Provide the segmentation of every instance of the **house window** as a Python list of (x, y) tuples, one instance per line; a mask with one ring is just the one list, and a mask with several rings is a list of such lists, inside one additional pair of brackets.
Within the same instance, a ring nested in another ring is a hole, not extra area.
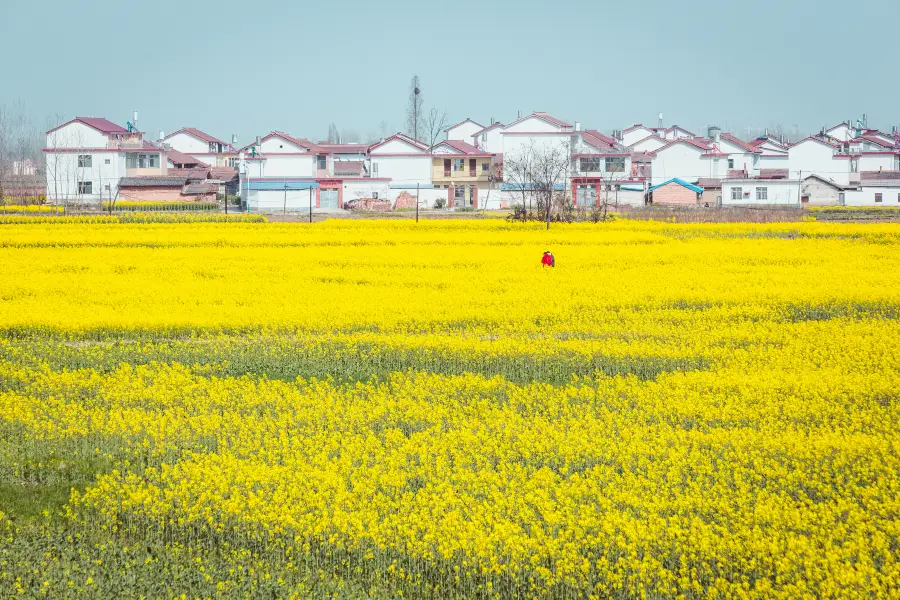
[(881, 193), (876, 193), (875, 196), (875, 202), (877, 203), (881, 203), (883, 200), (883, 194)]
[(378, 163), (372, 163), (372, 171), (373, 177), (378, 177)]
[(625, 157), (607, 157), (605, 160), (605, 167), (607, 172), (616, 173), (620, 173), (625, 171)]
[(465, 159), (454, 159), (453, 162), (453, 170), (456, 171), (461, 171), (465, 170)]
[(734, 187), (732, 188), (731, 199), (734, 200), (741, 200), (743, 196), (742, 195), (742, 188), (740, 187)]
[(454, 200), (465, 200), (465, 189), (466, 189), (464, 185), (458, 185), (454, 187)]
[(92, 181), (86, 181), (84, 182), (78, 182), (78, 193), (81, 195), (87, 195), (92, 194)]
[(856, 159), (851, 159), (850, 163), (851, 169), (851, 173), (857, 173), (858, 171), (858, 160)]
[(767, 200), (767, 187), (756, 187), (756, 199), (759, 200)]
[(482, 172), (488, 172), (490, 169), (490, 164), (487, 162), (483, 162), (482, 165)]
[(734, 159), (730, 159), (729, 157), (728, 162), (728, 169), (733, 169), (734, 167)]
[(159, 154), (139, 154), (133, 153), (127, 155), (126, 162), (126, 168), (155, 168), (159, 166)]
[(83, 168), (92, 168), (92, 155), (78, 155), (78, 167)]
[(378, 192), (373, 192), (372, 196), (376, 201), (378, 198)]
[(321, 170), (323, 170), (327, 168), (326, 161), (326, 156), (324, 155), (318, 155), (317, 158), (317, 168)]
[(580, 160), (580, 170), (583, 172), (595, 172), (600, 170), (600, 161), (599, 157), (582, 157)]
[(112, 162), (108, 158), (104, 160), (104, 164), (108, 165)]

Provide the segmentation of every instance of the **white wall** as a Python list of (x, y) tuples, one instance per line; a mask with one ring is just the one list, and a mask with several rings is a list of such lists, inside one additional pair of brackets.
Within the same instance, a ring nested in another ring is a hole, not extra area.
[(288, 141), (276, 136), (274, 136), (261, 142), (261, 143), (257, 151), (265, 155), (283, 153), (308, 153), (307, 149), (296, 145)]
[(371, 173), (372, 177), (389, 178), (397, 183), (406, 184), (424, 183), (432, 184), (432, 158), (429, 154), (402, 156), (379, 156), (374, 153), (371, 157)]
[[(443, 188), (439, 189), (432, 189), (420, 189), (418, 192), (418, 201), (421, 209), (433, 209), (439, 197), (445, 201), (444, 206), (447, 206), (446, 201), (448, 198), (448, 190)], [(401, 194), (406, 193), (415, 197), (417, 193), (415, 189), (400, 189), (394, 188), (387, 191), (389, 201), (390, 200), (393, 204)]]
[(623, 145), (629, 146), (641, 140), (654, 133), (645, 127), (642, 127), (635, 130), (623, 133), (621, 141)]
[(759, 162), (760, 169), (789, 169), (789, 162), (788, 153), (778, 155), (772, 154), (764, 154), (760, 157)]
[(312, 191), (312, 196), (307, 188), (302, 190), (259, 190), (250, 190), (250, 211), (266, 213), (283, 212), (286, 206), (287, 212), (308, 211), (310, 207), (310, 198), (315, 209), (316, 190)]
[(446, 139), (463, 141), (472, 145), (474, 145), (474, 141), (473, 134), (484, 127), (470, 121), (467, 121), (463, 123), (449, 130), (448, 130)]
[[(118, 184), (121, 177), (125, 176), (125, 154), (117, 152), (87, 152), (83, 153), (71, 152), (46, 152), (47, 199), (54, 202), (88, 202), (93, 203), (108, 199), (110, 194), (115, 198), (118, 192)], [(88, 182), (92, 183), (92, 194), (78, 194), (78, 182)], [(78, 167), (78, 155), (91, 155), (91, 167)], [(109, 190), (106, 189), (106, 184), (110, 186)]]
[[(798, 181), (786, 180), (723, 180), (722, 185), (722, 206), (777, 206), (800, 207), (800, 187)], [(767, 199), (757, 199), (757, 188), (765, 188), (767, 192)], [(741, 188), (741, 199), (732, 199), (733, 188)]]
[(536, 117), (530, 116), (510, 126), (503, 128), (504, 132), (556, 132), (563, 131), (563, 128)]
[(371, 150), (369, 155), (400, 154), (425, 154), (425, 151), (400, 139), (393, 139), (387, 141), (382, 145)]
[(897, 170), (896, 158), (894, 155), (884, 154), (862, 154), (859, 159), (859, 171)]
[(311, 154), (304, 156), (280, 156), (273, 154), (267, 156), (264, 163), (262, 176), (269, 177), (313, 177), (314, 173), (315, 156)]
[(209, 155), (209, 143), (183, 132), (178, 132), (165, 139), (164, 142), (170, 145), (173, 149), (208, 163), (209, 161), (198, 156), (198, 154)]
[(386, 200), (390, 199), (390, 195), (389, 182), (385, 181), (359, 180), (350, 180), (343, 183), (343, 201), (346, 202), (353, 200), (364, 198), (373, 198), (376, 192), (379, 200)]
[(654, 151), (664, 146), (667, 142), (656, 136), (653, 136), (646, 139), (640, 140), (629, 146), (630, 149), (637, 152), (649, 152)]
[(47, 134), (47, 148), (51, 149), (56, 148), (107, 148), (108, 144), (108, 136), (91, 127), (80, 122), (76, 121)]
[(834, 157), (834, 150), (830, 147), (812, 140), (807, 140), (789, 148), (789, 177), (794, 179), (804, 177), (808, 175), (815, 174), (843, 185), (849, 184), (850, 159), (839, 159)]
[(684, 143), (679, 143), (658, 152), (652, 160), (652, 185), (656, 185), (677, 177), (688, 182), (694, 182), (700, 177), (709, 177), (710, 165), (701, 156), (702, 150)]
[[(850, 206), (881, 206), (900, 207), (900, 202), (898, 202), (898, 194), (900, 194), (900, 186), (892, 187), (884, 187), (864, 186), (857, 190), (845, 190), (845, 205)], [(882, 202), (876, 202), (875, 197), (878, 193), (882, 194)]]
[(836, 128), (832, 130), (827, 132), (827, 134), (833, 137), (842, 141), (848, 141), (854, 137), (854, 133), (852, 129), (845, 124), (837, 125)]
[(494, 153), (503, 153), (503, 137), (501, 134), (503, 128), (502, 127), (496, 127), (480, 135), (479, 147), (487, 152)]

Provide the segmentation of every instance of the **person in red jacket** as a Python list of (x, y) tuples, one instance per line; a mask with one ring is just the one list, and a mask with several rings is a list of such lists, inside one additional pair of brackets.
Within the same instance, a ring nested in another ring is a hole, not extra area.
[(544, 267), (551, 267), (551, 268), (555, 267), (555, 257), (549, 251), (545, 251), (542, 257), (541, 262)]

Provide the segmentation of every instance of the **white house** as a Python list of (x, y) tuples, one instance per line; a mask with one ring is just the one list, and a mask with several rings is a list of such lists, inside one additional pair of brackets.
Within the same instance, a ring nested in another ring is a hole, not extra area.
[(226, 143), (198, 129), (190, 127), (186, 127), (164, 137), (162, 141), (170, 147), (182, 153), (193, 157), (211, 166), (227, 166), (221, 155), (229, 149)]
[(715, 134), (715, 138), (712, 140), (713, 150), (723, 154), (727, 155), (727, 169), (741, 171), (751, 177), (758, 175), (760, 170), (760, 158), (763, 152), (731, 134), (723, 132)]
[(667, 144), (668, 142), (662, 138), (654, 134), (655, 135), (650, 135), (628, 146), (632, 151), (639, 152), (654, 152)]
[(658, 185), (673, 179), (677, 178), (687, 182), (695, 182), (702, 178), (720, 178), (726, 175), (728, 155), (717, 151), (707, 143), (696, 139), (681, 138), (672, 141), (650, 154), (652, 158), (652, 174), (651, 181), (653, 185)]
[(167, 170), (166, 151), (144, 141), (141, 132), (126, 129), (104, 118), (88, 117), (78, 117), (48, 131), (45, 148), (47, 188), (47, 199), (56, 202), (71, 202), (88, 203), (117, 198), (119, 190), (119, 183), (122, 178), (148, 176), (165, 177)]
[(369, 158), (371, 166), (371, 177), (390, 179), (389, 200), (394, 201), (402, 192), (417, 189), (432, 189), (432, 155), (429, 148), (424, 144), (402, 133), (397, 133), (374, 145), (369, 148)]
[(666, 129), (650, 128), (640, 124), (635, 124), (628, 128), (622, 130), (620, 140), (623, 145), (631, 147), (634, 144), (651, 136), (657, 137), (663, 139), (662, 133)]
[(793, 145), (788, 150), (788, 160), (789, 178), (796, 180), (814, 174), (835, 182), (839, 185), (844, 186), (859, 182), (859, 154), (850, 152), (842, 152), (839, 147), (816, 137), (809, 137)]
[(848, 206), (868, 206), (879, 207), (883, 206), (900, 207), (900, 180), (891, 180), (893, 181), (863, 182), (858, 189), (844, 190), (844, 204)]
[(695, 134), (677, 125), (674, 125), (666, 129), (661, 132), (661, 136), (666, 140), (671, 141), (679, 139), (692, 139), (696, 137)]
[(571, 124), (542, 112), (535, 112), (527, 116), (518, 119), (502, 128), (503, 150), (504, 157), (514, 156), (529, 148), (539, 151), (543, 149), (556, 149), (563, 148), (568, 152), (575, 127)]
[(760, 170), (773, 169), (788, 169), (788, 146), (780, 140), (768, 135), (765, 135), (750, 141), (749, 145), (755, 149), (759, 154), (759, 166)]
[[(643, 181), (637, 177), (632, 164), (632, 152), (615, 139), (594, 130), (576, 130), (573, 135), (572, 151), (571, 155), (572, 165), (570, 186), (573, 192), (573, 202), (576, 207), (586, 207), (596, 206), (600, 200), (618, 198), (617, 192), (625, 187), (643, 192), (644, 186)], [(643, 193), (640, 198), (643, 204)]]
[(900, 170), (900, 150), (892, 139), (888, 138), (885, 134), (879, 135), (869, 132), (851, 140), (850, 144), (859, 144), (859, 170), (864, 172), (869, 171), (893, 171)]
[(447, 140), (455, 140), (462, 141), (471, 145), (475, 145), (474, 135), (485, 127), (468, 118), (460, 122), (445, 129), (446, 137)]
[(850, 125), (849, 121), (847, 122), (843, 122), (824, 130), (825, 136), (833, 139), (839, 142), (843, 142), (848, 141), (856, 137), (856, 132)]
[(801, 204), (801, 186), (798, 180), (785, 179), (773, 180), (749, 179), (724, 179), (722, 183), (722, 206), (730, 206), (734, 207), (747, 206), (774, 207), (792, 207), (799, 208)]
[(503, 152), (503, 139), (501, 135), (503, 124), (499, 122), (496, 122), (478, 131), (473, 134), (474, 141), (473, 145), (487, 152), (490, 152), (495, 154)]

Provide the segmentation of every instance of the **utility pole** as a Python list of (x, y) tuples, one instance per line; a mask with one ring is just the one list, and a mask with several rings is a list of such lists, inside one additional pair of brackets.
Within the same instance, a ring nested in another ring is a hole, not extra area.
[(310, 183), (309, 192), (309, 223), (311, 224), (313, 221), (312, 198), (312, 187)]
[(416, 194), (416, 223), (418, 223), (419, 219), (419, 195), (420, 185), (421, 184), (417, 183)]
[(283, 214), (286, 215), (286, 207), (287, 193), (288, 185), (287, 187), (287, 182), (285, 182), (284, 187), (284, 201)]
[(798, 172), (798, 204), (802, 209), (802, 170)]

